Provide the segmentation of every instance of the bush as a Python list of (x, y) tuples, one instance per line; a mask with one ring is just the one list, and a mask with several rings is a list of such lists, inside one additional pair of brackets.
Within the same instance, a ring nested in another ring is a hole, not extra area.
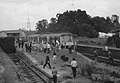
[(73, 83), (73, 82), (69, 80), (69, 81), (64, 82), (66, 83)]
[(44, 63), (44, 61), (42, 59), (40, 62), (40, 65), (43, 65)]
[(65, 55), (63, 55), (62, 54), (61, 59), (65, 58)]
[(69, 58), (68, 57), (64, 57), (63, 60), (65, 62), (69, 60)]
[(72, 77), (68, 75), (66, 75), (62, 77), (64, 78), (62, 79), (66, 79), (64, 80), (68, 79), (72, 79)]
[(61, 58), (64, 62), (68, 61), (70, 59), (64, 55), (62, 55)]
[(94, 67), (91, 65), (87, 64), (85, 65), (81, 65), (80, 67), (81, 71), (81, 75), (84, 76), (86, 72), (88, 75), (89, 76), (91, 76), (92, 72), (93, 74)]
[(92, 44), (97, 43), (95, 41), (91, 40), (90, 43), (94, 43)]
[(93, 66), (88, 64), (86, 66), (85, 64), (86, 71), (89, 76), (91, 76), (91, 75), (93, 72)]
[(81, 71), (81, 75), (84, 76), (85, 74), (85, 66), (83, 65), (84, 66), (80, 66)]

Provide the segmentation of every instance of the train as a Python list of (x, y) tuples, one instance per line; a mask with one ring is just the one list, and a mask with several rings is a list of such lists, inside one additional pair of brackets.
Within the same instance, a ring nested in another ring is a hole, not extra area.
[(42, 47), (43, 45), (44, 44), (49, 43), (50, 44), (54, 43), (65, 46), (66, 47), (70, 46), (74, 46), (76, 43), (75, 39), (74, 38), (75, 35), (71, 33), (46, 33), (42, 34), (36, 34), (28, 35), (26, 39), (28, 40), (26, 41), (29, 41), (33, 43), (32, 46), (33, 44), (33, 48), (34, 46), (36, 50), (36, 47), (38, 49)]

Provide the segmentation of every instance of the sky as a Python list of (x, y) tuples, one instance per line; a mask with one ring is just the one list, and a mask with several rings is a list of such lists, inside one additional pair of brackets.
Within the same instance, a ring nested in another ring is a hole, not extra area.
[[(120, 16), (120, 0), (0, 0), (0, 31), (3, 30), (19, 30), (17, 29), (22, 28), (27, 29), (27, 22), (29, 22), (30, 22), (31, 30), (35, 30), (36, 23), (40, 20), (44, 19), (48, 19), (49, 22), (50, 18), (55, 17), (57, 13), (62, 13), (68, 10), (76, 10), (78, 9), (85, 10), (87, 13), (88, 14), (93, 17), (96, 16), (105, 17), (110, 16), (110, 17), (114, 14)], [(28, 20), (29, 17), (29, 21)]]

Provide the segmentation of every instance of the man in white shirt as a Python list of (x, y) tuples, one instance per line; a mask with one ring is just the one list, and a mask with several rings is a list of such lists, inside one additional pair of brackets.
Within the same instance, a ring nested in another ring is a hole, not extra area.
[(43, 47), (44, 53), (46, 53), (47, 47), (45, 43), (44, 42)]
[(56, 63), (56, 56), (57, 58), (56, 53), (57, 52), (53, 52), (53, 61), (55, 65)]
[(57, 83), (57, 71), (54, 66), (52, 71), (53, 79), (53, 83)]
[(50, 48), (51, 48), (49, 43), (47, 43), (47, 51), (48, 55), (50, 52)]
[(71, 67), (73, 72), (73, 76), (75, 79), (76, 76), (76, 72), (77, 62), (74, 57), (73, 60), (71, 62)]

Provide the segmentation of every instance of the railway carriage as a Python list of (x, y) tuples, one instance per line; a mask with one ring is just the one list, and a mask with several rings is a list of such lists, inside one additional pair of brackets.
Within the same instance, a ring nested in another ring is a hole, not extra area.
[(39, 43), (39, 39), (38, 41), (39, 37), (39, 34), (31, 34), (33, 35), (28, 35), (27, 38), (27, 40), (33, 43), (37, 43), (35, 44)]
[(32, 43), (32, 48), (33, 50), (40, 49), (39, 38), (39, 34), (31, 34), (33, 35), (28, 35), (27, 37), (27, 41), (33, 42)]
[(42, 45), (47, 43), (52, 44), (52, 43), (56, 43), (60, 45), (67, 46), (73, 46), (75, 42), (73, 36), (73, 34), (71, 33), (50, 33), (48, 34), (37, 34), (29, 35), (27, 38), (27, 40), (33, 42), (33, 46), (39, 48), (41, 48)]

